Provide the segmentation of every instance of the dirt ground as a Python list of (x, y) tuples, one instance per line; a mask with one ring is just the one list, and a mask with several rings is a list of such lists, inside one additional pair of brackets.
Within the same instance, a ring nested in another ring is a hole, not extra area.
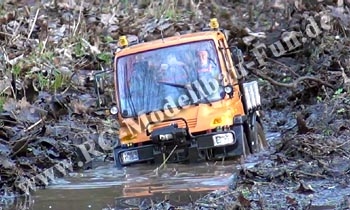
[[(93, 91), (92, 74), (102, 69), (111, 69), (110, 61), (120, 35), (136, 36), (145, 41), (158, 38), (173, 35), (177, 32), (195, 31), (206, 25), (210, 18), (216, 17), (229, 36), (229, 42), (243, 51), (245, 65), (252, 64), (247, 70), (249, 79), (258, 79), (265, 113), (265, 125), (270, 131), (281, 132), (282, 141), (270, 142), (271, 150), (253, 156), (243, 162), (230, 190), (210, 194), (184, 208), (195, 209), (312, 209), (319, 205), (324, 209), (350, 209), (348, 184), (350, 176), (348, 159), (350, 155), (350, 105), (349, 34), (350, 18), (348, 1), (292, 1), (288, 0), (243, 1), (209, 0), (197, 1), (112, 1), (43, 1), (40, 5), (31, 0), (5, 1), (0, 5), (0, 165), (0, 196), (26, 193), (16, 184), (65, 160), (72, 162), (75, 169), (79, 169), (80, 154), (75, 145), (97, 138), (97, 132), (116, 129), (114, 120), (105, 116), (105, 112), (96, 105), (96, 96)], [(171, 204), (165, 203), (153, 207), (156, 209), (172, 209)], [(292, 44), (286, 41), (289, 37), (297, 38)], [(37, 183), (43, 186), (47, 183)]]

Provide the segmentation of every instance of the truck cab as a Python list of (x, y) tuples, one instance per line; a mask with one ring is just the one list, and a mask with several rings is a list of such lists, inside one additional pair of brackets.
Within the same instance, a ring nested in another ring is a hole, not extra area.
[(261, 106), (259, 90), (257, 81), (247, 82), (242, 74), (235, 66), (236, 55), (228, 45), (225, 35), (220, 29), (216, 19), (211, 19), (210, 28), (203, 31), (179, 35), (141, 43), (132, 43), (126, 36), (122, 36), (119, 41), (119, 48), (116, 52), (113, 61), (113, 71), (116, 105), (111, 108), (111, 113), (117, 117), (120, 124), (118, 144), (113, 150), (116, 167), (121, 167), (138, 163), (148, 162), (152, 163), (175, 162), (192, 162), (214, 160), (220, 160), (232, 157), (243, 157), (266, 148), (267, 144), (260, 114)]

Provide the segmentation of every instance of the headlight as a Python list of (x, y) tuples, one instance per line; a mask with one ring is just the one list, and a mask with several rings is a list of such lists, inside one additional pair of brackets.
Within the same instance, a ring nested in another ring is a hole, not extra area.
[(110, 113), (113, 115), (117, 114), (118, 112), (118, 108), (115, 106), (114, 106), (110, 109)]
[(128, 151), (122, 152), (120, 155), (121, 162), (125, 164), (135, 162), (139, 160), (139, 155), (137, 150), (130, 150)]
[(227, 85), (226, 87), (225, 85), (224, 91), (225, 89), (225, 93), (231, 95), (233, 92), (233, 87), (231, 85)]

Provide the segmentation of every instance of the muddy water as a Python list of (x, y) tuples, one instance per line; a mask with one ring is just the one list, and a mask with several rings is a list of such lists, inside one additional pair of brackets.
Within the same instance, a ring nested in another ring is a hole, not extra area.
[[(95, 210), (110, 209), (140, 209), (144, 209), (154, 203), (158, 203), (165, 200), (169, 200), (174, 205), (185, 205), (207, 194), (208, 192), (220, 189), (226, 189), (232, 181), (233, 174), (237, 169), (237, 161), (232, 160), (221, 162), (213, 162), (187, 165), (183, 164), (169, 164), (164, 168), (160, 170), (155, 170), (157, 165), (141, 165), (126, 167), (120, 170), (114, 167), (113, 163), (100, 163), (98, 167), (81, 173), (71, 173), (67, 176), (61, 179), (57, 179), (45, 189), (35, 191), (30, 198), (24, 199), (17, 199), (9, 209), (52, 210), (62, 210), (66, 209), (79, 210), (91, 209)], [(268, 133), (267, 138), (271, 141), (278, 137), (279, 133)], [(0, 210), (6, 209), (2, 209), (0, 204)]]
[(235, 161), (227, 161), (223, 162), (193, 165), (167, 165), (167, 168), (157, 172), (153, 171), (156, 166), (135, 166), (119, 170), (109, 164), (81, 173), (73, 173), (63, 179), (56, 180), (55, 183), (44, 190), (40, 190), (34, 193), (29, 209), (42, 210), (50, 209), (51, 210), (74, 209), (78, 210), (83, 209), (94, 209), (99, 210), (110, 207), (117, 209), (131, 208), (138, 209), (140, 205), (144, 207), (151, 204), (151, 200), (156, 203), (169, 199), (175, 205), (187, 204), (205, 195), (208, 191), (212, 191), (218, 189), (225, 189), (229, 184), (236, 165)]

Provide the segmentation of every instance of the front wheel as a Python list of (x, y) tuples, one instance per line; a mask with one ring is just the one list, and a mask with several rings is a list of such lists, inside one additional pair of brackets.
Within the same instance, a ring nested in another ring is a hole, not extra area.
[(265, 134), (262, 126), (261, 123), (257, 122), (256, 123), (256, 129), (255, 127), (254, 137), (251, 143), (252, 153), (257, 153), (266, 150), (268, 147), (268, 142), (267, 142)]
[(243, 145), (242, 143), (243, 149), (243, 154), (242, 154), (244, 159), (246, 159), (247, 156), (251, 154), (250, 148), (249, 145), (248, 140), (245, 133), (243, 133)]

